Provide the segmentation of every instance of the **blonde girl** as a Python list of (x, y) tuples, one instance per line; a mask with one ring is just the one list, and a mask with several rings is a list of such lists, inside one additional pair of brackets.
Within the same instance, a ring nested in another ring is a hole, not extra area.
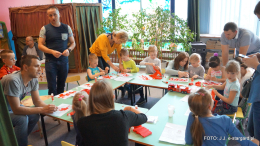
[(221, 99), (218, 101), (218, 105), (213, 112), (221, 115), (224, 114), (232, 114), (236, 112), (238, 104), (240, 92), (240, 84), (239, 80), (240, 72), (240, 66), (238, 62), (234, 60), (230, 60), (227, 64), (225, 70), (227, 73), (227, 78), (225, 82), (221, 85), (210, 85), (205, 88), (214, 88), (218, 90), (224, 90), (224, 96), (219, 93), (218, 91), (214, 90), (213, 90), (216, 96), (217, 96)]
[(191, 65), (189, 65), (188, 71), (190, 79), (191, 78), (195, 79), (199, 78), (197, 79), (202, 79), (204, 78), (205, 70), (203, 66), (201, 64), (201, 57), (198, 53), (194, 53), (189, 57), (189, 61)]

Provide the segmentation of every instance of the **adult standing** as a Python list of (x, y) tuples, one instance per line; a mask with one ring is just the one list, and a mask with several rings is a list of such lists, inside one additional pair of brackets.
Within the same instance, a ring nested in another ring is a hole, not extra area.
[[(47, 16), (51, 23), (48, 24), (42, 27), (40, 31), (39, 40), (39, 46), (38, 44), (39, 49), (43, 51), (44, 52), (46, 57), (45, 66), (47, 82), (48, 82), (49, 96), (52, 92), (55, 96), (56, 95), (64, 92), (65, 83), (67, 76), (69, 67), (68, 64), (68, 57), (70, 53), (74, 48), (75, 47), (75, 43), (72, 31), (69, 25), (64, 24), (60, 22), (60, 14), (58, 8), (54, 6), (52, 6), (47, 9)], [(71, 43), (69, 47), (67, 46), (68, 42)], [(46, 43), (46, 46), (43, 45)]]
[[(242, 60), (246, 65), (255, 69), (255, 72), (251, 86), (249, 95), (248, 100), (249, 103), (253, 103), (252, 104), (249, 116), (248, 124), (247, 128), (250, 136), (255, 138), (254, 142), (259, 145), (260, 137), (260, 97), (259, 93), (260, 79), (260, 62), (259, 64), (260, 58), (260, 53), (258, 53), (248, 56), (251, 58), (245, 58)], [(260, 20), (260, 2), (258, 2), (258, 3), (255, 7), (254, 13)]]
[(248, 30), (242, 28), (238, 28), (236, 24), (233, 22), (227, 22), (224, 27), (224, 31), (221, 36), (221, 45), (222, 53), (223, 65), (225, 66), (228, 61), (229, 47), (234, 48), (236, 48), (236, 56), (238, 56), (238, 54), (249, 55), (260, 51), (260, 39), (252, 32)]
[[(57, 108), (53, 105), (47, 105), (40, 99), (38, 89), (39, 86), (37, 76), (41, 72), (40, 66), (40, 62), (37, 56), (31, 55), (24, 55), (21, 60), (21, 71), (9, 75), (2, 79), (1, 82), (6, 100), (7, 101), (7, 105), (13, 126), (15, 127), (14, 129), (19, 146), (27, 146), (28, 142), (28, 136), (31, 132), (39, 119), (39, 113), (53, 113)], [(35, 107), (25, 107), (20, 105), (20, 101), (25, 97), (25, 95), (30, 92), (31, 93), (33, 104), (34, 102)]]
[(42, 51), (38, 49), (38, 44), (34, 42), (33, 38), (31, 36), (27, 36), (29, 37), (26, 37), (26, 45), (23, 49), (23, 54), (22, 52), (23, 57), (25, 55), (34, 55), (39, 57), (41, 61), (43, 58), (43, 53)]
[[(128, 34), (124, 31), (120, 30), (122, 31), (113, 31), (112, 33), (104, 34), (99, 35), (98, 37), (93, 44), (90, 49), (90, 52), (96, 54), (98, 57), (98, 67), (99, 67), (104, 70), (109, 68), (111, 66), (115, 71), (119, 71), (119, 69), (123, 69), (122, 61), (120, 55), (120, 53), (122, 46), (121, 44), (126, 42), (128, 39)], [(116, 48), (119, 60), (119, 67), (119, 68), (117, 67), (111, 62), (109, 57), (108, 55), (112, 53)]]

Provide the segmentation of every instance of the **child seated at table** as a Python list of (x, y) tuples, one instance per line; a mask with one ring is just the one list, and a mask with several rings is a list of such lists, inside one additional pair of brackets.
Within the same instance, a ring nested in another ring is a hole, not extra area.
[(89, 56), (89, 66), (87, 70), (87, 75), (88, 81), (94, 80), (96, 76), (97, 79), (100, 75), (104, 75), (108, 73), (109, 68), (107, 67), (106, 66), (105, 71), (103, 70), (99, 67), (97, 67), (98, 65), (98, 58), (96, 54), (92, 53)]
[[(124, 67), (123, 72), (126, 73), (137, 73), (138, 69), (136, 66), (136, 65), (135, 61), (129, 58), (129, 53), (127, 49), (123, 48), (122, 47), (120, 54), (120, 56), (122, 60), (123, 64), (123, 69)], [(138, 100), (136, 104), (139, 105), (143, 104), (145, 101), (143, 92), (143, 88), (140, 88), (139, 91), (140, 95), (140, 99)], [(124, 87), (120, 87), (119, 89), (121, 90), (122, 94), (122, 98), (124, 97), (126, 89), (129, 93), (130, 89), (131, 84), (125, 84)]]
[(19, 71), (20, 69), (19, 67), (15, 66), (16, 61), (15, 59), (15, 55), (12, 50), (11, 50), (6, 49), (2, 51), (1, 54), (1, 58), (4, 63), (3, 67), (0, 70), (0, 79), (4, 78), (3, 77), (16, 71)]
[(211, 111), (213, 107), (213, 100), (209, 92), (204, 89), (200, 89), (195, 93), (191, 94), (188, 99), (188, 103), (190, 111), (191, 111), (188, 118), (187, 123), (185, 135), (185, 140), (187, 145), (202, 146), (224, 146), (228, 138), (228, 134), (229, 134), (233, 137), (238, 138), (238, 142), (242, 145), (256, 145), (241, 134), (241, 133), (232, 122), (231, 118), (225, 115), (212, 114)]
[(188, 70), (189, 76), (190, 78), (195, 79), (202, 79), (204, 78), (205, 70), (203, 66), (201, 64), (201, 57), (198, 53), (194, 53), (189, 57), (189, 61), (191, 65), (190, 64)]
[(188, 70), (189, 58), (189, 54), (186, 52), (180, 52), (176, 58), (174, 60), (170, 61), (166, 69), (166, 72), (165, 73), (170, 75), (173, 76), (177, 76), (181, 78), (184, 77), (189, 77)]
[(72, 115), (73, 122), (75, 131), (76, 131), (76, 144), (74, 145), (78, 146), (82, 146), (84, 145), (82, 137), (79, 132), (79, 130), (76, 123), (77, 123), (78, 120), (82, 117), (89, 116), (88, 107), (88, 94), (83, 91), (82, 92), (75, 94), (75, 95), (72, 102), (72, 108), (75, 113), (73, 114), (75, 115)]
[(146, 73), (149, 74), (154, 74), (156, 72), (155, 69), (158, 70), (162, 69), (161, 68), (161, 60), (157, 58), (157, 55), (158, 51), (156, 46), (155, 45), (151, 45), (148, 47), (148, 51), (149, 57), (146, 57), (142, 62), (141, 60), (140, 65), (146, 65)]
[(207, 89), (214, 88), (218, 90), (224, 90), (224, 96), (222, 95), (217, 91), (213, 89), (214, 92), (216, 96), (217, 96), (221, 99), (218, 102), (218, 104), (213, 112), (214, 113), (216, 113), (220, 115), (225, 114), (232, 114), (236, 112), (237, 112), (238, 103), (240, 92), (239, 73), (240, 75), (240, 66), (238, 62), (234, 60), (230, 60), (227, 64), (226, 67), (227, 77), (226, 82), (221, 85), (209, 85), (206, 87)]
[(133, 126), (137, 126), (147, 122), (147, 116), (136, 109), (132, 107), (126, 107), (122, 110), (119, 111), (115, 110), (114, 99), (115, 98), (111, 84), (105, 80), (100, 80), (95, 82), (92, 87), (90, 91), (89, 98), (89, 108), (90, 116), (85, 116), (81, 118), (77, 121), (77, 125), (80, 133), (83, 139), (84, 145), (95, 146), (124, 146), (128, 145), (128, 136), (129, 128)]
[(213, 81), (220, 82), (224, 83), (226, 80), (226, 76), (225, 67), (221, 65), (220, 60), (218, 56), (218, 53), (214, 53), (214, 56), (210, 57), (209, 62), (209, 67), (208, 72), (205, 78), (205, 80), (211, 80)]

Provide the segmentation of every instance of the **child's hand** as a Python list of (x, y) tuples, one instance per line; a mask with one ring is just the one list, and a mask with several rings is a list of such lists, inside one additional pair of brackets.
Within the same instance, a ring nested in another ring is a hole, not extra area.
[(213, 81), (217, 81), (217, 79), (214, 75), (214, 77), (211, 77), (212, 82)]
[(105, 72), (100, 72), (100, 75), (105, 75)]
[(121, 72), (126, 73), (130, 71), (127, 69), (123, 69), (123, 71)]
[(109, 67), (106, 67), (105, 70), (107, 73), (109, 71)]
[(191, 78), (195, 79), (198, 78), (198, 75), (195, 75)]
[(179, 71), (178, 74), (178, 75), (180, 78), (184, 77), (188, 77), (189, 76), (188, 72)]
[(213, 88), (213, 86), (211, 85), (209, 85), (204, 88), (209, 89)]
[(207, 74), (205, 78), (205, 80), (210, 80), (211, 76)]
[(212, 90), (215, 94), (216, 96), (218, 92), (218, 91), (214, 89)]
[(160, 70), (159, 66), (155, 66), (156, 71), (157, 70)]

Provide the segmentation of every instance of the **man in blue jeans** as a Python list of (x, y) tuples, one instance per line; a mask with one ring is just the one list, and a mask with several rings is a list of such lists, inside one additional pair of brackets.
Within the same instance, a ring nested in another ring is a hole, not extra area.
[[(52, 113), (58, 108), (52, 104), (47, 105), (40, 99), (38, 89), (39, 86), (37, 76), (41, 72), (39, 58), (33, 55), (26, 55), (22, 57), (21, 64), (21, 71), (11, 74), (7, 75), (6, 77), (1, 80), (1, 82), (6, 100), (12, 123), (15, 128), (14, 129), (19, 146), (28, 146), (28, 136), (31, 132), (39, 119), (39, 113), (45, 113), (43, 114)], [(20, 105), (20, 101), (25, 97), (25, 95), (30, 92), (31, 93), (33, 104), (34, 102), (35, 107), (25, 107)]]
[[(45, 64), (46, 76), (48, 84), (48, 88), (49, 90), (48, 92), (49, 96), (52, 92), (55, 95), (59, 94), (64, 92), (65, 82), (67, 77), (69, 65), (68, 67), (68, 57), (70, 53), (74, 48), (75, 47), (75, 43), (73, 35), (71, 28), (67, 25), (60, 22), (60, 16), (58, 8), (54, 6), (52, 6), (47, 9), (47, 16), (51, 23), (48, 24), (42, 27), (40, 31), (38, 48), (45, 53), (46, 59)], [(68, 46), (68, 41), (70, 44), (69, 48)], [(46, 46), (43, 45), (46, 43)]]

